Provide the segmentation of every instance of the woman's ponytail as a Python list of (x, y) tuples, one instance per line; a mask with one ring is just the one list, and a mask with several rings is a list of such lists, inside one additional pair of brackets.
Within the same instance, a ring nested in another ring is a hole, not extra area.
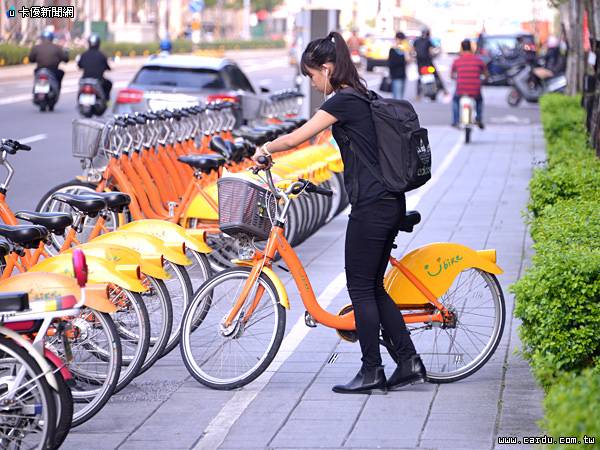
[(304, 75), (308, 75), (307, 68), (317, 69), (327, 62), (333, 63), (335, 67), (330, 77), (330, 82), (334, 90), (340, 90), (345, 84), (366, 95), (368, 94), (365, 82), (360, 77), (352, 61), (349, 49), (342, 35), (336, 31), (332, 31), (324, 38), (311, 41), (303, 53), (301, 61), (301, 70)]

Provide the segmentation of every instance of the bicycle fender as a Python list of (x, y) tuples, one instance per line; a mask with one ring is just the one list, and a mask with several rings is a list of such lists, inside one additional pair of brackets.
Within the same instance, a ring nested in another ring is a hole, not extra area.
[(49, 360), (55, 366), (56, 370), (58, 370), (65, 381), (68, 381), (73, 379), (72, 375), (64, 361), (57, 355), (48, 348), (44, 346), (44, 354), (45, 358)]
[(0, 334), (7, 336), (13, 340), (26, 350), (29, 355), (36, 361), (50, 386), (56, 391), (58, 391), (58, 385), (55, 378), (55, 375), (50, 365), (43, 355), (38, 351), (30, 341), (16, 332), (5, 327), (0, 326)]
[(192, 264), (192, 261), (186, 257), (183, 251), (183, 246), (176, 248), (170, 248), (164, 244), (162, 240), (153, 236), (135, 231), (123, 230), (119, 230), (101, 235), (92, 240), (91, 242), (102, 242), (120, 245), (133, 249), (143, 256), (147, 255), (154, 257), (162, 255), (167, 260), (176, 264), (186, 266)]
[[(202, 195), (198, 194), (193, 198), (185, 212), (184, 219), (181, 223), (185, 223), (188, 218), (196, 218), (203, 220), (218, 221), (218, 213), (207, 201)], [(218, 203), (217, 190), (217, 186), (215, 182), (214, 184), (209, 185), (204, 188), (204, 193), (208, 195), (214, 202), (216, 204)]]
[(134, 231), (154, 236), (162, 240), (170, 247), (182, 246), (183, 244), (187, 247), (200, 253), (208, 253), (212, 250), (204, 241), (203, 234), (189, 234), (186, 229), (177, 224), (163, 220), (153, 219), (144, 219), (131, 222), (120, 227), (119, 230)]
[[(408, 270), (437, 298), (443, 295), (450, 287), (460, 272), (469, 268), (476, 268), (494, 274), (500, 274), (504, 272), (496, 263), (496, 251), (492, 249), (476, 251), (468, 247), (453, 243), (433, 243), (414, 250), (403, 257), (399, 263)], [(384, 287), (393, 300), (399, 305), (423, 305), (429, 303), (427, 296), (414, 285), (398, 267), (393, 266), (384, 276)]]
[[(139, 265), (141, 272), (152, 277), (159, 279), (170, 279), (170, 275), (163, 269), (160, 256), (145, 256), (136, 251), (121, 245), (113, 244), (102, 242), (89, 242), (75, 247), (82, 249), (86, 255), (96, 256), (105, 260), (113, 262), (116, 266), (117, 270), (121, 270), (121, 266), (132, 266)], [(72, 253), (72, 249), (68, 249), (65, 253)], [(132, 276), (137, 277), (135, 273)]]
[[(44, 273), (33, 270), (29, 272), (17, 274), (7, 279), (0, 282), (0, 292), (21, 291), (27, 292), (29, 297), (30, 302), (38, 300), (45, 300), (67, 296), (74, 296), (79, 302), (81, 295), (81, 290), (72, 274), (65, 275), (60, 273)], [(108, 313), (113, 313), (118, 309), (109, 301), (108, 297), (106, 284), (92, 284), (88, 283), (85, 288), (85, 305), (97, 311)]]
[[(139, 279), (129, 275), (131, 267), (126, 271), (119, 271), (113, 263), (94, 256), (86, 256), (86, 260), (88, 268), (88, 281), (91, 283), (111, 283), (121, 288), (140, 293), (148, 290)], [(46, 272), (57, 273), (72, 276), (72, 257), (68, 254), (62, 254), (43, 260), (28, 270), (31, 272)], [(137, 272), (137, 268), (133, 271)]]
[[(262, 271), (269, 279), (273, 284), (278, 294), (280, 300), (280, 304), (286, 308), (286, 309), (290, 309), (290, 305), (289, 300), (286, 289), (278, 276), (272, 269), (267, 267), (263, 267)], [(252, 267), (253, 265), (252, 261), (235, 259), (231, 261), (238, 266), (243, 266)]]

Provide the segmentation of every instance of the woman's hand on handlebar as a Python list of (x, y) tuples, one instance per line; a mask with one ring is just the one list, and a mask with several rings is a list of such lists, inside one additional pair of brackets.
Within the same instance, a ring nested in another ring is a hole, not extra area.
[(261, 170), (265, 170), (270, 168), (273, 163), (270, 153), (266, 149), (264, 145), (257, 149), (251, 159), (256, 163), (256, 167)]

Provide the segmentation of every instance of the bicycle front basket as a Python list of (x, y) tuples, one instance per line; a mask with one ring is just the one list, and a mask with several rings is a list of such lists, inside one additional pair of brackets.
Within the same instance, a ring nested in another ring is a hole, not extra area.
[(72, 128), (72, 155), (77, 158), (92, 159), (97, 155), (101, 147), (102, 141), (102, 137), (105, 126), (105, 122), (103, 121), (84, 118), (73, 119)]
[(240, 235), (250, 235), (259, 241), (268, 239), (272, 224), (271, 220), (276, 218), (276, 201), (268, 190), (250, 180), (233, 176), (227, 176), (219, 179), (217, 183), (218, 191), (219, 221), (219, 228), (225, 233), (233, 237)]

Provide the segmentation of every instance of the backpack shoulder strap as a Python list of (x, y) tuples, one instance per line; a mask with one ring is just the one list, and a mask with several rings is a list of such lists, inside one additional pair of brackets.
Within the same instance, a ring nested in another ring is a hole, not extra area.
[[(382, 175), (367, 159), (361, 152), (355, 150), (349, 137), (340, 126), (339, 130), (347, 143), (349, 147), (352, 154), (356, 155), (361, 162), (365, 165), (371, 174), (378, 180), (382, 181)], [(366, 99), (361, 96), (361, 98)]]
[(353, 96), (363, 100), (370, 104), (374, 100), (381, 98), (378, 94), (371, 90), (367, 91), (369, 92), (369, 96), (366, 96), (356, 91), (354, 88), (350, 87), (346, 87), (338, 91), (338, 93), (347, 94), (353, 95)]

